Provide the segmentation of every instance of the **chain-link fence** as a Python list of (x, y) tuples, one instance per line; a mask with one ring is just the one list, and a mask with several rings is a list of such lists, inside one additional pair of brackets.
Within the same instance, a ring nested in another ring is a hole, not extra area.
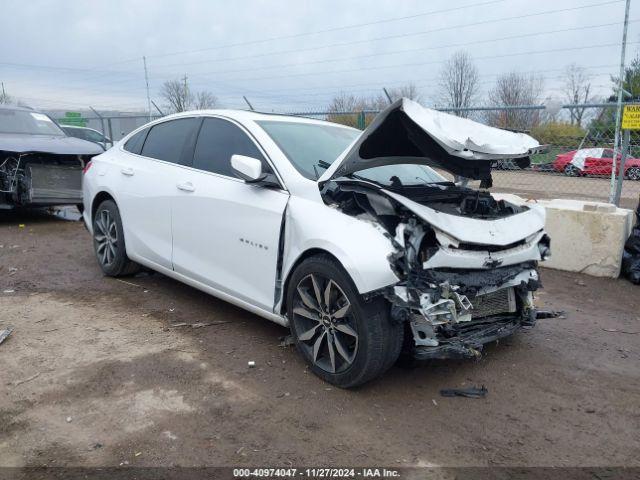
[[(628, 134), (621, 142), (623, 151), (614, 163), (613, 156), (615, 129), (615, 104), (590, 104), (586, 105), (566, 105), (551, 112), (544, 106), (482, 107), (441, 110), (468, 117), (480, 122), (516, 131), (526, 132), (548, 147), (546, 152), (533, 156), (530, 167), (522, 169), (512, 161), (495, 162), (492, 191), (514, 193), (527, 198), (538, 199), (563, 198), (592, 200), (608, 202), (612, 189), (611, 173), (615, 162), (617, 172), (622, 172), (621, 164), (624, 158), (624, 175), (618, 189), (619, 205), (628, 208), (635, 208), (640, 194), (640, 132)], [(148, 115), (122, 115), (105, 117), (83, 117), (84, 126), (98, 130), (115, 141), (149, 121)], [(344, 112), (318, 111), (285, 112), (291, 115), (317, 118), (364, 129), (379, 112), (372, 110)], [(471, 182), (472, 186), (479, 188), (479, 182)]]
[[(613, 152), (615, 133), (615, 105), (605, 104), (589, 104), (585, 105), (566, 105), (551, 112), (544, 106), (486, 107), (459, 109), (442, 109), (490, 125), (530, 134), (542, 144), (548, 145), (547, 152), (532, 156), (530, 167), (522, 169), (514, 161), (498, 161), (494, 165), (492, 191), (497, 192), (515, 193), (526, 198), (539, 199), (566, 198), (608, 202), (612, 189)], [(624, 152), (617, 154), (616, 173), (625, 171), (618, 193), (620, 207), (635, 208), (640, 194), (640, 132), (626, 135), (628, 142), (621, 142)], [(379, 112), (369, 110), (357, 112), (295, 112), (291, 114), (323, 119), (363, 129)], [(470, 182), (472, 186), (479, 188), (479, 182)], [(451, 178), (445, 171), (444, 176)], [(624, 167), (620, 166), (624, 159)]]

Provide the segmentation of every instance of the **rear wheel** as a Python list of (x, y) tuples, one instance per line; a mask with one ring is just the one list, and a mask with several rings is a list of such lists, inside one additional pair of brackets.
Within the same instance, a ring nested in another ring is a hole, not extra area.
[(288, 317), (297, 348), (314, 373), (328, 382), (340, 387), (347, 388), (363, 384), (382, 374), (397, 360), (402, 343), (403, 325), (393, 324), (389, 318), (389, 303), (381, 297), (365, 301), (357, 291), (350, 278), (338, 263), (329, 256), (316, 256), (306, 260), (292, 273), (287, 294)]
[(627, 178), (630, 180), (639, 181), (640, 179), (640, 167), (632, 167), (627, 170)]
[(98, 207), (95, 213), (93, 221), (93, 232), (94, 248), (99, 265), (105, 274), (109, 276), (121, 276), (134, 274), (139, 271), (140, 266), (127, 257), (121, 218), (116, 204), (111, 200), (105, 200)]

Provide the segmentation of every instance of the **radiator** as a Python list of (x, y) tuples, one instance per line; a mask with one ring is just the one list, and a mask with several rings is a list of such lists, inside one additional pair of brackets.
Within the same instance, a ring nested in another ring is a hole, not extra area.
[(488, 294), (477, 296), (471, 301), (473, 308), (471, 311), (473, 319), (502, 314), (507, 313), (513, 313), (517, 310), (515, 292), (513, 288), (506, 288)]
[(80, 165), (76, 166), (38, 164), (31, 164), (26, 167), (27, 190), (28, 194), (28, 203), (33, 204), (65, 204), (82, 203), (82, 169)]

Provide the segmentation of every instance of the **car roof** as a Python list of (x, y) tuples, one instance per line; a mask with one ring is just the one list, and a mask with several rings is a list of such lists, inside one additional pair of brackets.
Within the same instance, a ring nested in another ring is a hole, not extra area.
[(179, 118), (184, 116), (203, 115), (215, 115), (222, 116), (236, 120), (240, 122), (247, 121), (285, 121), (299, 123), (321, 124), (328, 125), (337, 126), (349, 129), (354, 129), (351, 127), (324, 120), (309, 117), (276, 113), (252, 111), (248, 110), (222, 109), (208, 109), (204, 110), (186, 111), (162, 117), (162, 119)]
[(5, 110), (25, 111), (33, 113), (33, 112), (37, 112), (35, 109), (28, 107), (9, 105), (0, 105), (0, 109)]

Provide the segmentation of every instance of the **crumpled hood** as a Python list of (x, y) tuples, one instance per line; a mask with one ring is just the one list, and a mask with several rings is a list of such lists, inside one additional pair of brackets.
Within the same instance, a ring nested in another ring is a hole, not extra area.
[(507, 217), (495, 219), (480, 219), (448, 214), (418, 203), (398, 194), (382, 189), (383, 193), (403, 205), (429, 224), (457, 240), (464, 243), (499, 246), (503, 247), (520, 241), (542, 230), (545, 224), (546, 212), (543, 207), (536, 205), (528, 206), (525, 211)]
[(533, 138), (523, 133), (516, 133), (484, 125), (474, 121), (423, 107), (415, 102), (404, 98), (395, 102), (379, 114), (350, 147), (345, 150), (318, 180), (320, 184), (332, 179), (377, 166), (397, 164), (421, 164), (444, 169), (454, 174), (473, 179), (490, 178), (491, 160), (523, 158), (522, 166), (529, 166), (528, 156), (544, 148)]
[(36, 152), (58, 154), (81, 155), (97, 155), (105, 151), (97, 144), (73, 137), (44, 135), (16, 134), (0, 133), (0, 150), (17, 153)]

